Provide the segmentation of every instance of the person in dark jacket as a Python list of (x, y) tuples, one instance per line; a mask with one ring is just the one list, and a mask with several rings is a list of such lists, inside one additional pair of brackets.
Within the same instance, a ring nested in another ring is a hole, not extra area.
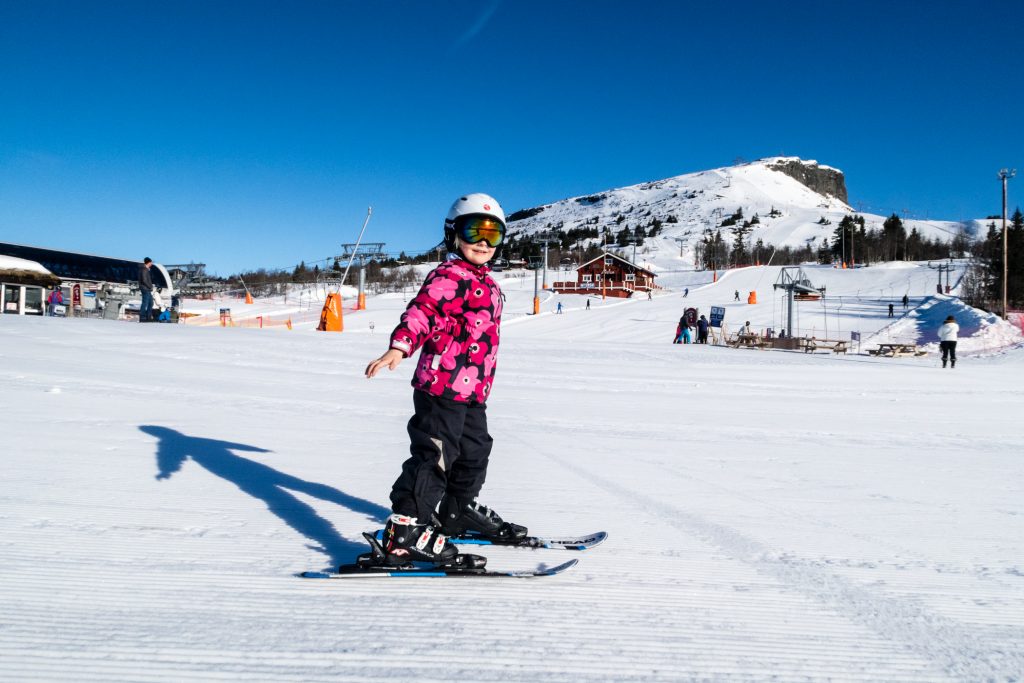
[(148, 322), (150, 318), (153, 301), (153, 284), (150, 271), (153, 262), (151, 258), (146, 257), (139, 269), (139, 284), (142, 298), (139, 313), (139, 322)]
[(701, 315), (697, 323), (697, 330), (698, 334), (697, 343), (702, 344), (707, 344), (708, 332), (709, 324), (704, 315)]
[(680, 318), (678, 323), (673, 341), (674, 344), (690, 343), (689, 340), (689, 327), (685, 315)]

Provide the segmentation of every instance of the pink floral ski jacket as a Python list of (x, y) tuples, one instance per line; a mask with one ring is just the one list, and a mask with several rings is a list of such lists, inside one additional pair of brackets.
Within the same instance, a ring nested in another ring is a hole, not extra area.
[(489, 395), (495, 371), (502, 303), (501, 291), (485, 266), (475, 266), (459, 257), (441, 264), (428, 275), (417, 296), (411, 301), (391, 336), (390, 347), (402, 351), (407, 358), (422, 345), (422, 350), (412, 382), (414, 388), (434, 395), (461, 402), (484, 403)]

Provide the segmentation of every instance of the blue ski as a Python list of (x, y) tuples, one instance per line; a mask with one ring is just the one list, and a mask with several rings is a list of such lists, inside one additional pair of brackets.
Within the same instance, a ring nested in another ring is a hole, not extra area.
[[(595, 547), (607, 539), (608, 534), (602, 531), (583, 536), (573, 537), (549, 538), (534, 536), (528, 536), (523, 538), (506, 540), (498, 539), (490, 539), (478, 536), (468, 535), (450, 538), (452, 542), (458, 545), (468, 545), (516, 547), (543, 549), (556, 549), (580, 551)], [(380, 542), (383, 538), (383, 530), (378, 530), (374, 537)]]
[(381, 566), (344, 565), (336, 572), (321, 572), (307, 571), (299, 574), (301, 578), (324, 579), (384, 578), (414, 578), (486, 577), (495, 578), (526, 578), (557, 575), (573, 567), (579, 562), (576, 558), (553, 567), (543, 567), (533, 570), (494, 570), (483, 568), (422, 568), (418, 567), (400, 568)]

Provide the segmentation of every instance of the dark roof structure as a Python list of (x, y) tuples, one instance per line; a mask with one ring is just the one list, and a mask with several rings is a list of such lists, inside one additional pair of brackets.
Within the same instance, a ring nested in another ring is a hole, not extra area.
[[(6, 243), (0, 243), (0, 254), (37, 262), (60, 279), (90, 280), (100, 282), (133, 283), (138, 281), (140, 261), (136, 261), (91, 255), (44, 248)], [(165, 281), (162, 273), (156, 267), (151, 271), (154, 284), (158, 287), (168, 287), (171, 283)]]

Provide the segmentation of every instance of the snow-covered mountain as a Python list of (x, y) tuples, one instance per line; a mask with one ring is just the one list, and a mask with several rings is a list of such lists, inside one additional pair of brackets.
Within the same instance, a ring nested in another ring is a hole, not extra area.
[[(694, 263), (694, 248), (706, 231), (722, 230), (722, 236), (731, 244), (732, 234), (723, 221), (742, 212), (741, 223), (757, 218), (748, 236), (751, 245), (759, 239), (774, 246), (801, 247), (809, 243), (830, 239), (841, 217), (855, 213), (864, 216), (867, 229), (880, 228), (887, 216), (856, 211), (848, 202), (843, 172), (814, 161), (790, 157), (773, 157), (734, 166), (713, 169), (567, 199), (513, 213), (509, 217), (510, 235), (519, 236), (550, 230), (610, 227), (615, 234), (625, 227), (650, 226), (655, 218), (662, 222), (662, 232), (637, 249), (654, 268), (670, 269)], [(948, 221), (904, 219), (907, 232), (916, 228), (924, 237), (948, 240), (962, 230), (974, 231), (977, 225)]]

